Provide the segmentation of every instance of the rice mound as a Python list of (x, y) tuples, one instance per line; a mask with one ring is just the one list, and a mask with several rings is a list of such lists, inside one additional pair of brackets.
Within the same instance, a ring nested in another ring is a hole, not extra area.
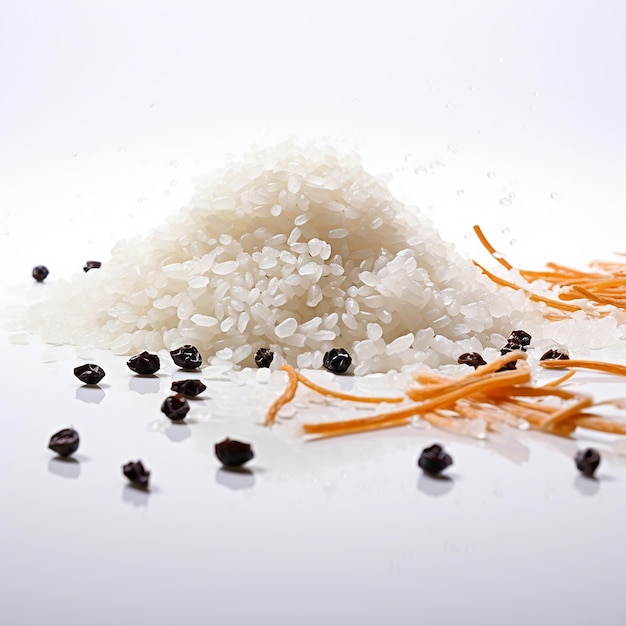
[(504, 337), (517, 327), (542, 334), (544, 306), (531, 303), (521, 291), (496, 289), (471, 262), (457, 254), (452, 245), (443, 241), (428, 218), (394, 198), (385, 183), (366, 172), (356, 154), (339, 154), (330, 147), (286, 142), (271, 149), (259, 150), (198, 185), (190, 204), (146, 237), (119, 242), (102, 268), (47, 287), (44, 301), (34, 304), (24, 319), (27, 326), (41, 334), (46, 341), (104, 348), (123, 354), (170, 349), (192, 342), (211, 363), (251, 366), (256, 349), (268, 346), (297, 367), (321, 367), (324, 353), (332, 347), (344, 347), (353, 355), (356, 374), (384, 371), (418, 363), (434, 366), (455, 361), (459, 353), (501, 346)]

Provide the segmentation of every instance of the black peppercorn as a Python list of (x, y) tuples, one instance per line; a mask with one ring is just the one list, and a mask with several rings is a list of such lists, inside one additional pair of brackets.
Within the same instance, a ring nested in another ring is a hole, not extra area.
[(67, 457), (76, 452), (79, 446), (79, 436), (77, 431), (71, 428), (65, 428), (54, 434), (50, 439), (48, 447), (62, 457)]
[[(503, 356), (513, 351), (518, 350), (526, 353), (526, 347), (530, 342), (530, 335), (529, 335), (523, 331), (514, 331), (505, 345), (500, 351), (501, 355)], [(511, 361), (497, 370), (499, 372), (517, 369), (516, 368), (517, 361)], [(526, 341), (526, 336), (529, 342), (525, 344), (519, 343), (516, 337), (520, 337), (522, 341)]]
[(511, 333), (509, 337), (508, 342), (512, 344), (516, 344), (519, 346), (524, 348), (529, 346), (532, 339), (531, 335), (526, 332), (522, 330), (516, 330)]
[(526, 347), (521, 345), (514, 342), (508, 341), (505, 345), (500, 351), (501, 355), (504, 355), (511, 352), (515, 350), (520, 350), (518, 351), (526, 352)]
[(190, 370), (199, 368), (202, 364), (202, 358), (197, 348), (191, 345), (185, 345), (170, 352), (172, 359), (176, 365), (183, 369), (190, 369)]
[(347, 371), (352, 362), (352, 358), (346, 350), (342, 348), (334, 348), (327, 352), (326, 352), (323, 358), (323, 367), (333, 373), (343, 373)]
[(592, 448), (586, 448), (588, 449), (578, 451), (575, 456), (575, 460), (576, 466), (581, 473), (589, 478), (593, 477), (596, 470), (599, 465), (601, 458), (599, 452)]
[(127, 366), (134, 372), (140, 375), (151, 375), (157, 372), (160, 367), (160, 360), (157, 354), (149, 354), (146, 350), (132, 357), (127, 361)]
[(206, 390), (206, 386), (200, 380), (194, 379), (181, 380), (173, 381), (171, 385), (171, 390), (184, 396), (194, 397)]
[(569, 356), (567, 352), (556, 349), (550, 349), (541, 356), (539, 360), (568, 360)]
[(443, 447), (437, 444), (435, 444), (423, 450), (418, 460), (418, 466), (429, 474), (436, 475), (454, 463), (453, 462), (452, 457), (444, 451)]
[(475, 369), (482, 365), (486, 365), (486, 362), (482, 356), (479, 353), (473, 352), (471, 353), (465, 353), (459, 356), (457, 360), (458, 364), (464, 364), (475, 368)]
[(38, 282), (42, 282), (46, 279), (49, 274), (49, 270), (44, 265), (40, 265), (33, 268), (32, 273), (32, 277)]
[(180, 394), (176, 394), (165, 399), (161, 406), (161, 410), (171, 421), (182, 421), (190, 410), (189, 402)]
[(149, 483), (150, 472), (146, 469), (141, 461), (139, 460), (129, 462), (123, 465), (123, 474), (128, 480), (136, 486), (146, 489)]
[(268, 368), (273, 360), (274, 354), (271, 350), (265, 348), (261, 348), (257, 350), (254, 359), (256, 364), (258, 368)]
[(233, 467), (241, 466), (253, 458), (254, 454), (250, 444), (227, 438), (215, 445), (215, 452), (217, 457), (223, 465)]
[(85, 384), (91, 385), (95, 385), (99, 383), (105, 375), (104, 370), (99, 366), (95, 364), (86, 364), (75, 368), (74, 369), (74, 375)]
[(84, 266), (83, 268), (84, 272), (87, 272), (92, 269), (96, 269), (101, 267), (101, 262), (95, 261), (87, 261)]

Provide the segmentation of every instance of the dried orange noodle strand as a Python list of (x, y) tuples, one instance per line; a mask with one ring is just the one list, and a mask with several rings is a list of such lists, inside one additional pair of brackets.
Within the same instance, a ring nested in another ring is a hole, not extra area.
[(550, 369), (559, 368), (578, 368), (596, 370), (601, 371), (620, 376), (626, 376), (626, 366), (617, 364), (597, 361), (569, 359), (567, 360), (558, 360), (548, 360), (540, 361), (539, 363), (542, 367)]
[[(442, 378), (442, 382), (433, 383), (426, 387), (411, 387), (406, 392), (407, 396), (415, 401), (423, 401), (447, 390), (458, 388), (477, 378), (483, 377), (497, 373), (499, 369), (514, 361), (524, 361), (527, 357), (526, 353), (519, 351), (513, 351), (487, 364), (480, 366), (464, 376), (458, 379), (446, 379)], [(425, 378), (420, 374), (414, 376), (418, 382), (422, 382)]]
[(615, 299), (603, 297), (595, 294), (588, 290), (578, 285), (573, 285), (572, 290), (587, 298), (600, 304), (613, 305), (619, 307), (620, 305)]
[(501, 286), (505, 286), (517, 290), (522, 290), (527, 294), (530, 300), (537, 302), (542, 302), (550, 306), (564, 311), (568, 311), (572, 312), (580, 310), (581, 307), (574, 305), (569, 305), (534, 293), (509, 281), (507, 281), (497, 276), (475, 261), (474, 264), (495, 283)]
[(460, 398), (502, 386), (507, 386), (524, 383), (530, 381), (530, 372), (526, 367), (523, 371), (513, 370), (487, 376), (482, 380), (474, 380), (440, 395), (440, 396), (417, 404), (413, 404), (398, 410), (383, 413), (368, 417), (315, 424), (303, 424), (305, 434), (326, 434), (354, 432), (367, 429), (406, 424), (409, 419), (417, 414), (423, 414), (436, 409), (449, 407)]
[(377, 397), (359, 396), (330, 389), (325, 388), (315, 383), (297, 371), (296, 374), (299, 382), (322, 395), (350, 401), (368, 403), (396, 403), (403, 402), (405, 398), (401, 397)]
[(558, 378), (554, 380), (548, 382), (543, 385), (544, 388), (548, 388), (557, 387), (575, 375), (575, 370), (571, 370)]
[(278, 412), (282, 407), (293, 399), (297, 390), (298, 380), (297, 373), (293, 367), (287, 364), (283, 364), (280, 369), (288, 374), (288, 384), (284, 392), (275, 401), (270, 407), (267, 412), (265, 422), (266, 426), (274, 423)]
[(495, 249), (485, 236), (482, 230), (478, 225), (474, 225), (473, 229), (482, 244), (492, 257), (502, 265), (508, 270), (513, 269), (513, 266), (504, 259)]

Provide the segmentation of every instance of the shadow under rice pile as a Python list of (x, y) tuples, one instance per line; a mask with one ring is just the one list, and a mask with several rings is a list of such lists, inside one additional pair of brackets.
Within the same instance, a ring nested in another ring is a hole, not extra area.
[(117, 355), (168, 349), (192, 342), (213, 365), (254, 366), (254, 355), (259, 348), (269, 348), (298, 368), (321, 368), (324, 353), (333, 347), (345, 347), (354, 356), (354, 374), (387, 371), (421, 363), (433, 367), (455, 362), (459, 354), (500, 348), (511, 331), (521, 326), (538, 339), (553, 337), (573, 350), (610, 344), (621, 330), (614, 315), (590, 320), (583, 309), (559, 321), (549, 321), (549, 305), (531, 301), (526, 292), (496, 285), (469, 260), (461, 257), (451, 244), (443, 241), (427, 216), (395, 199), (385, 183), (365, 171), (357, 155), (338, 153), (330, 147), (286, 142), (266, 150), (259, 150), (200, 183), (190, 203), (145, 237), (119, 241), (100, 269), (46, 285), (18, 322), (23, 330), (39, 333), (46, 342), (109, 349)]

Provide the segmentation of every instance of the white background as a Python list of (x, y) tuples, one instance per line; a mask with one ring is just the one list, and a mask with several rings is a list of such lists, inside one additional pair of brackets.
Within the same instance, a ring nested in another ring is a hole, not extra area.
[[(104, 260), (114, 240), (147, 230), (184, 204), (192, 194), (192, 180), (257, 142), (266, 143), (292, 135), (358, 150), (371, 172), (388, 175), (394, 193), (430, 214), (443, 234), (469, 255), (484, 254), (466, 234), (478, 221), (513, 263), (537, 265), (550, 260), (579, 264), (622, 250), (625, 221), (626, 105), (624, 10), (621, 2), (329, 2), (231, 2), (227, 5), (191, 2), (76, 2), (3, 2), (0, 9), (0, 275), (4, 302), (18, 298), (12, 286), (29, 281), (31, 266), (43, 262), (53, 270), (50, 280), (77, 272), (88, 258)], [(589, 441), (554, 441), (529, 434), (487, 445), (414, 429), (304, 446), (279, 429), (264, 431), (249, 416), (250, 390), (213, 388), (186, 431), (173, 432), (159, 420), (158, 405), (168, 386), (168, 371), (154, 388), (136, 390), (120, 362), (112, 360), (103, 396), (85, 396), (72, 380), (73, 354), (64, 352), (43, 365), (40, 346), (11, 346), (3, 334), (0, 542), (2, 546), (0, 622), (8, 624), (223, 623), (381, 624), (526, 623), (622, 624), (621, 581), (626, 464), (608, 451), (599, 482), (584, 482), (576, 474), (570, 456)], [(250, 475), (224, 477), (211, 453), (214, 441), (234, 430), (256, 441), (258, 461)], [(429, 483), (415, 468), (417, 453), (435, 437), (449, 443), (456, 460), (450, 483)], [(49, 434), (73, 422), (84, 437), (78, 464), (58, 466), (44, 448)], [(154, 469), (154, 490), (148, 495), (128, 490), (118, 466), (138, 454)], [(623, 383), (613, 380), (591, 389), (610, 396), (623, 394)]]

